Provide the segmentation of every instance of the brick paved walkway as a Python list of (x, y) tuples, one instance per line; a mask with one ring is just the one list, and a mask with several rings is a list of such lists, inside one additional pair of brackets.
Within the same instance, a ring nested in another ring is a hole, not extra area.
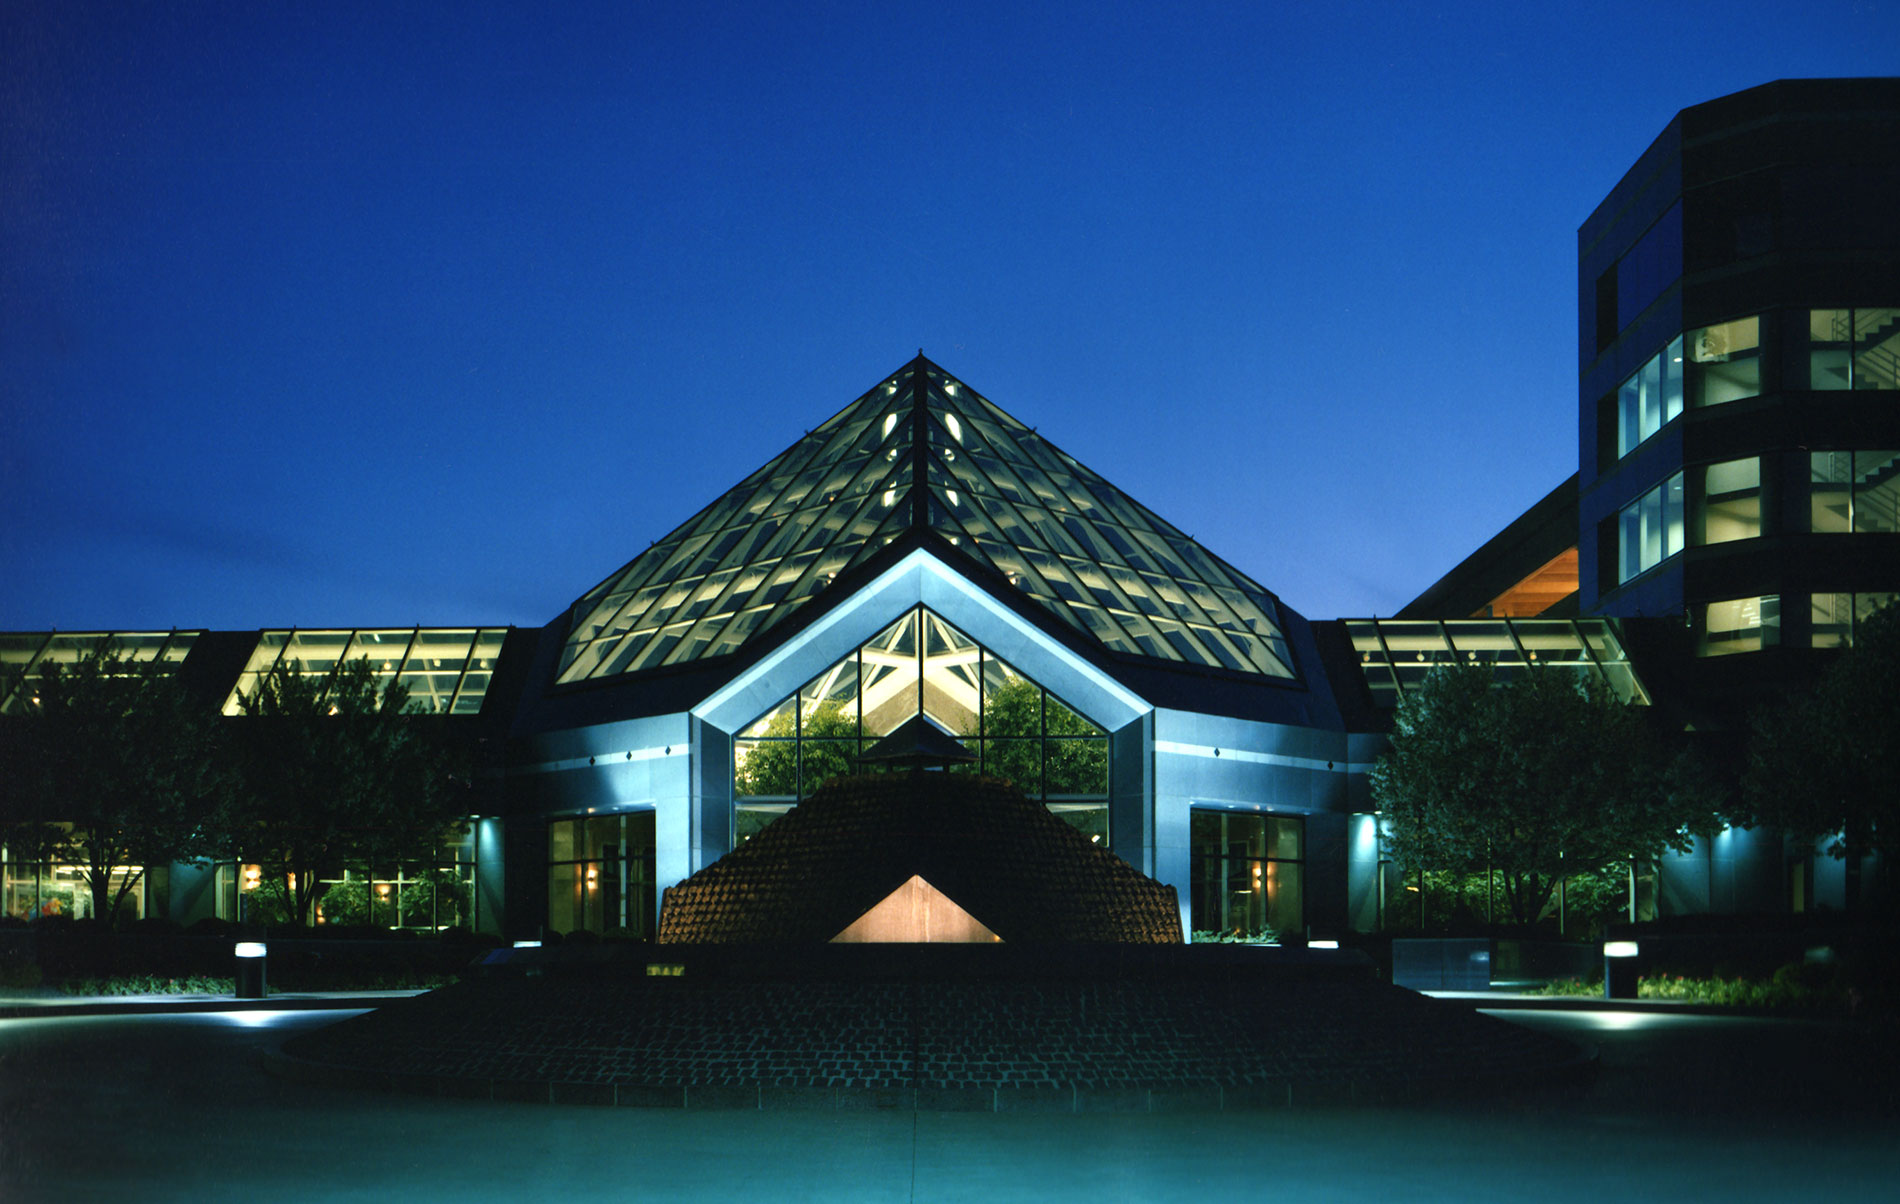
[(1056, 957), (1044, 964), (1014, 954), (980, 974), (859, 959), (783, 972), (782, 968), (738, 969), (726, 954), (679, 977), (648, 977), (639, 963), (474, 980), (391, 1005), (290, 1042), (275, 1069), (308, 1077), (443, 1094), (676, 1107), (913, 1107), (986, 1110), (1214, 1108), (1400, 1097), (1535, 1081), (1587, 1067), (1575, 1046), (1374, 980), (1362, 968), (1202, 958), (1189, 946), (1131, 967)]

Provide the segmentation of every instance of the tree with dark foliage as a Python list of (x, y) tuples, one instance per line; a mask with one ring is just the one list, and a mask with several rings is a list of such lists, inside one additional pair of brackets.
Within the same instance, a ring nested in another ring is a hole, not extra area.
[(1517, 924), (1535, 923), (1564, 877), (1690, 847), (1693, 832), (1714, 826), (1708, 799), (1701, 792), (1671, 787), (1680, 780), (1640, 708), (1622, 703), (1600, 681), (1545, 667), (1499, 684), (1485, 665), (1449, 664), (1435, 669), (1399, 704), (1390, 750), (1372, 769), (1372, 793), (1384, 819), (1389, 850), (1403, 868), (1498, 873), (1503, 899)]
[(233, 725), (243, 783), (232, 837), (244, 855), (282, 888), (293, 921), (310, 925), (327, 878), (356, 863), (388, 864), (428, 859), (469, 806), (467, 765), (438, 719), (407, 713), (408, 692), (394, 679), (380, 689), (367, 661), (352, 658), (328, 676), (302, 674), (297, 663), (280, 663), (240, 700), (244, 717)]
[(79, 866), (90, 893), (92, 915), (116, 923), (124, 913), (126, 902), (149, 869), (217, 853), (233, 778), (223, 762), (217, 715), (203, 700), (190, 695), (167, 666), (129, 660), (106, 638), (71, 665), (52, 664), (31, 679), (18, 681), (18, 701), (4, 738), (7, 749), (0, 775), (0, 828), (14, 858)]

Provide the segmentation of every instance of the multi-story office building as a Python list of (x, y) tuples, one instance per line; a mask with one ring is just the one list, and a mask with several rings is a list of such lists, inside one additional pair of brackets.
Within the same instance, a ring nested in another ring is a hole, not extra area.
[(1579, 610), (1596, 616), (1680, 618), (1688, 633), (1680, 651), (1698, 663), (1684, 677), (1693, 716), (1721, 725), (1783, 685), (1813, 673), (1816, 651), (1850, 643), (1856, 621), (1900, 588), (1900, 80), (1781, 81), (1697, 106), (1678, 115), (1585, 222), (1579, 234)]
[[(1900, 79), (1779, 81), (1681, 111), (1579, 229), (1579, 472), (1404, 610), (1402, 616), (1550, 613), (1616, 618), (1657, 703), (1733, 757), (1751, 711), (1812, 679), (1869, 612), (1900, 595)], [(1876, 868), (1785, 846), (1775, 833), (1728, 831), (1664, 865), (1663, 910), (1770, 910), (1850, 903)]]

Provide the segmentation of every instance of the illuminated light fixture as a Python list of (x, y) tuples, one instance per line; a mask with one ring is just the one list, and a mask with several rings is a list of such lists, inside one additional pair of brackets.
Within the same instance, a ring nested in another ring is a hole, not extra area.
[(882, 429), (882, 436), (889, 436), (897, 424), (898, 417), (894, 412), (886, 416), (883, 422)]
[(1312, 949), (1339, 949), (1339, 941), (1330, 939), (1321, 939), (1308, 941), (1308, 947)]
[(887, 507), (894, 505), (896, 498), (896, 492), (894, 488), (884, 490), (882, 498), (882, 504)]
[[(954, 414), (944, 414), (945, 424), (949, 432), (956, 441), (960, 443), (963, 437), (959, 420)], [(946, 390), (954, 396), (955, 388), (953, 384)]]
[(1630, 958), (1638, 955), (1638, 942), (1629, 940), (1605, 941), (1603, 948), (1604, 956), (1608, 958)]
[(267, 950), (267, 943), (260, 941), (240, 941), (235, 944), (235, 957), (247, 959), (265, 958)]
[(950, 505), (954, 507), (960, 505), (960, 501), (958, 491), (954, 489), (947, 490), (947, 497)]
[(527, 948), (541, 948), (543, 943), (539, 940), (517, 940), (512, 943), (513, 947), (518, 949)]
[(389, 883), (379, 883), (376, 888), (377, 894), (383, 897), (387, 898), (391, 890)]
[(956, 396), (958, 390), (958, 386), (956, 382), (947, 380), (944, 386), (944, 391), (947, 396)]

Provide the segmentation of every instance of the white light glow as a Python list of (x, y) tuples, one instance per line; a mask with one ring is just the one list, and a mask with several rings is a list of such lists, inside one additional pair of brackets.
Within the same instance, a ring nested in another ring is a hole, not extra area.
[(1307, 947), (1314, 949), (1339, 949), (1339, 942), (1336, 940), (1328, 939), (1310, 940)]
[(1634, 941), (1611, 941), (1604, 944), (1604, 956), (1611, 958), (1628, 958), (1638, 956), (1638, 943)]
[(239, 958), (262, 958), (266, 956), (266, 942), (257, 942), (244, 941), (235, 943), (235, 955)]

